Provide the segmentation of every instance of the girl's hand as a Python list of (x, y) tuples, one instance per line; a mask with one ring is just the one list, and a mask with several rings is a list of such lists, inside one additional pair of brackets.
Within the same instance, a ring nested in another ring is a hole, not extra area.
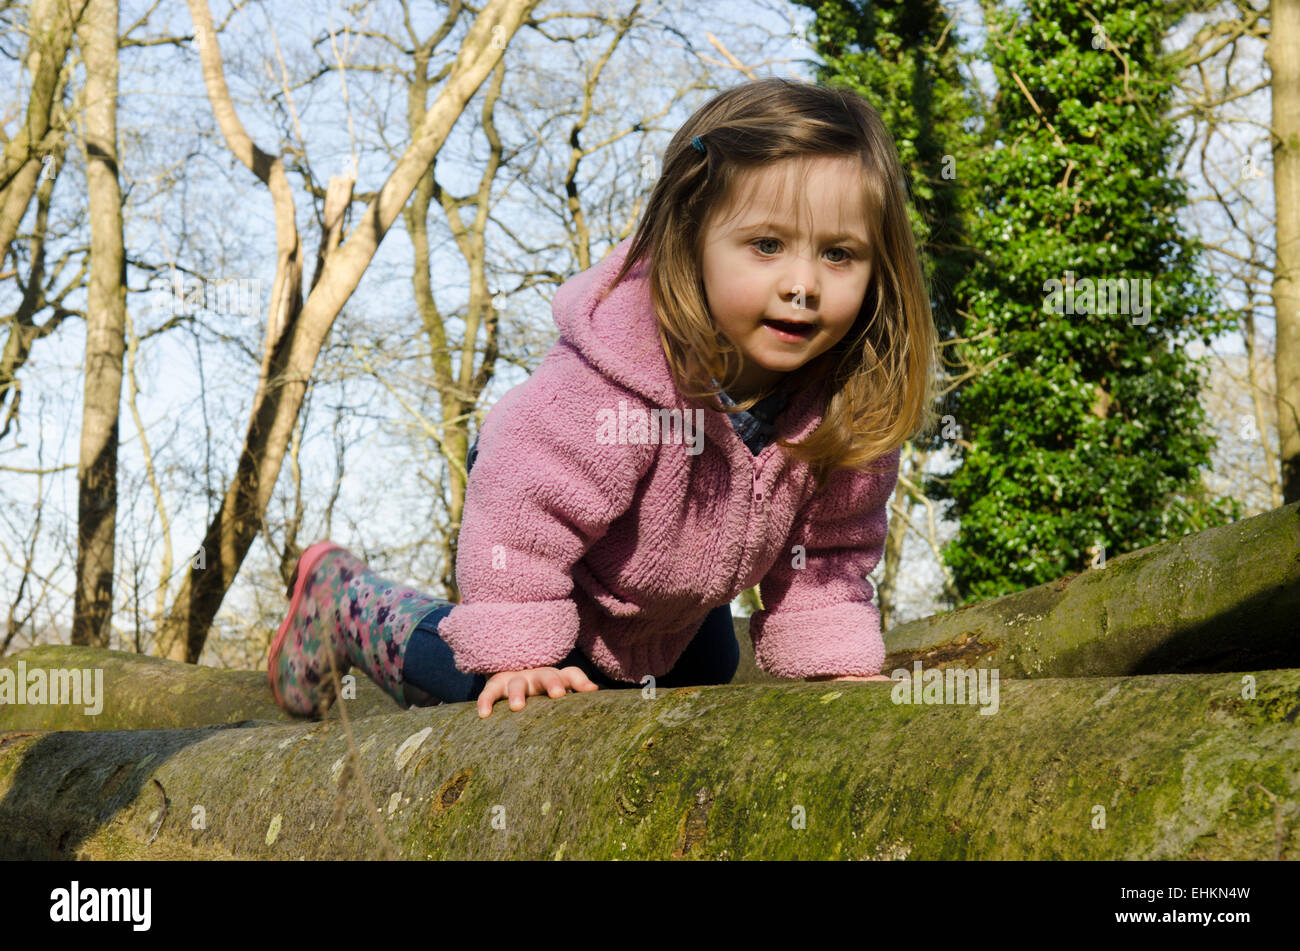
[(477, 699), (477, 710), (480, 718), (488, 717), (497, 699), (508, 697), (511, 711), (518, 711), (524, 709), (526, 696), (539, 696), (545, 693), (554, 698), (566, 696), (568, 688), (586, 692), (599, 689), (598, 685), (591, 681), (580, 667), (575, 665), (559, 669), (552, 667), (544, 667), (515, 671), (504, 671), (491, 675)]
[(818, 676), (805, 678), (806, 681), (812, 682), (835, 681), (858, 681), (862, 682), (875, 681), (890, 681), (890, 677), (883, 675), (875, 675), (866, 677), (853, 675), (831, 676), (833, 675), (822, 675)]

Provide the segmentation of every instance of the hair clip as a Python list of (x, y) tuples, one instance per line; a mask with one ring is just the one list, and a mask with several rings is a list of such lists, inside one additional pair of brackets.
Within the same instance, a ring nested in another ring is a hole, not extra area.
[(691, 141), (691, 145), (701, 153), (706, 153), (706, 148), (699, 136), (694, 136)]

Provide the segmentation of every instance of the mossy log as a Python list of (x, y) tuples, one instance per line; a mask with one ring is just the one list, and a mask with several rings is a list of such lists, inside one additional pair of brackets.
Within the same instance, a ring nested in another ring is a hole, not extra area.
[(1254, 517), (1105, 560), (1104, 566), (1010, 595), (897, 626), (885, 634), (886, 673), (921, 661), (923, 667), (997, 667), (1004, 678), (1101, 676), (1185, 672), (1242, 671), (1300, 667), (1300, 502)]
[[(103, 671), (99, 713), (86, 713), (88, 698), (83, 695), (78, 703), (0, 703), (0, 730), (108, 730), (181, 728), (252, 721), (295, 722), (299, 719), (280, 709), (273, 698), (265, 672), (225, 670), (183, 663), (132, 653), (98, 648), (44, 644), (0, 659), (0, 669), (10, 669), (16, 678), (21, 669), (51, 671)], [(356, 716), (399, 711), (398, 705), (364, 675), (355, 675), (355, 700), (350, 702), (349, 713)], [(339, 715), (335, 709), (327, 717)]]
[(517, 713), (502, 704), (484, 721), (470, 704), (433, 706), (350, 721), (359, 767), (354, 771), (342, 722), (173, 730), (0, 734), (0, 859), (123, 858), (353, 859), (383, 856), (378, 828), (396, 857), (408, 859), (1298, 859), (1300, 851), (1300, 670), (1257, 673), (999, 681), (996, 714), (976, 705), (894, 703), (903, 683), (791, 683), (662, 689), (654, 698), (632, 689), (533, 698)]

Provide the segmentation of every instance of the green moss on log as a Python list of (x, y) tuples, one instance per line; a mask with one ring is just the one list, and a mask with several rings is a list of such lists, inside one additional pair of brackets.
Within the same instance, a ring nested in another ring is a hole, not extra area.
[(1104, 566), (1017, 593), (897, 626), (885, 634), (886, 673), (921, 661), (924, 668), (948, 666), (998, 668), (1003, 677), (1025, 678), (1257, 670), (1300, 667), (1300, 647), (1296, 618), (1300, 616), (1300, 502), (1264, 514), (1106, 560)]
[[(28, 670), (103, 670), (103, 699), (99, 714), (86, 714), (86, 704), (0, 704), (0, 730), (104, 730), (180, 728), (254, 721), (271, 722), (296, 722), (301, 720), (281, 710), (274, 701), (265, 672), (224, 670), (114, 650), (58, 645), (41, 645), (0, 659), (0, 666), (18, 673), (20, 660)], [(349, 702), (349, 714), (356, 716), (399, 711), (399, 707), (362, 673), (356, 673), (356, 699)], [(339, 716), (336, 708), (327, 714), (327, 719)]]
[[(1259, 672), (1255, 699), (1244, 699), (1241, 674), (1001, 681), (998, 713), (981, 716), (978, 705), (895, 705), (893, 684), (852, 683), (684, 688), (644, 698), (639, 691), (605, 691), (531, 700), (518, 714), (499, 703), (492, 717), (480, 721), (472, 704), (446, 705), (366, 718), (353, 724), (362, 768), (386, 836), (401, 858), (763, 859), (1079, 859), (1300, 859), (1300, 670)], [(341, 723), (332, 722), (159, 731), (0, 735), (0, 858), (130, 857), (359, 858), (380, 856), (378, 839), (351, 770)]]

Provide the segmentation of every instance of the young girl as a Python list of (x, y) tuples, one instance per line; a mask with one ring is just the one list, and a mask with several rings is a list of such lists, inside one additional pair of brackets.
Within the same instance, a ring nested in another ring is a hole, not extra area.
[(505, 394), (487, 415), (473, 449), (456, 568), (462, 601), (456, 605), (379, 578), (359, 558), (326, 540), (303, 552), (290, 585), (291, 608), (271, 647), (267, 670), (277, 703), (294, 713), (320, 715), (334, 700), (329, 652), (339, 673), (359, 666), (403, 706), (475, 700), (482, 717), (503, 697), (518, 711), (528, 696), (641, 685), (648, 674), (662, 687), (729, 683), (739, 661), (729, 602), (760, 581), (763, 606), (749, 622), (757, 665), (778, 678), (879, 680), (885, 652), (868, 574), (880, 560), (901, 442), (932, 420), (935, 330), (905, 206), (906, 186), (893, 144), (876, 111), (855, 93), (773, 78), (726, 90), (699, 109), (673, 137), (638, 231), (598, 264), (561, 285), (552, 307), (560, 338), (530, 378)]

